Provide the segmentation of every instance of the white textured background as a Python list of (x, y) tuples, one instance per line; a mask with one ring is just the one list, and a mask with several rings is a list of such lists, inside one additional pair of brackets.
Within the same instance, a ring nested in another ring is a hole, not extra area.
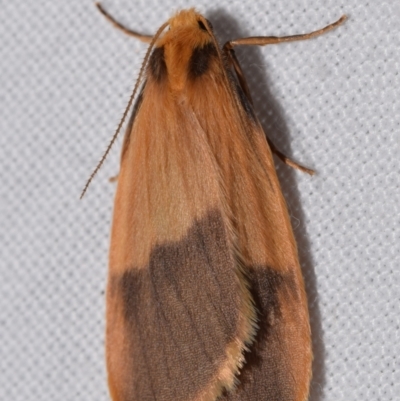
[[(400, 174), (399, 159), (400, 116), (400, 6), (398, 1), (318, 0), (229, 1), (157, 1), (107, 0), (102, 4), (118, 19), (133, 28), (151, 34), (179, 7), (195, 6), (211, 20), (222, 41), (248, 35), (285, 35), (305, 32), (322, 27), (346, 13), (350, 18), (343, 27), (315, 40), (260, 48), (241, 49), (237, 51), (250, 83), (259, 116), (269, 135), (284, 152), (319, 172), (312, 178), (277, 163), (280, 177), (289, 204), (307, 284), (312, 321), (315, 358), (311, 401), (400, 400), (400, 256)], [(79, 201), (80, 192), (111, 137), (126, 104), (146, 47), (111, 27), (88, 0), (0, 1), (0, 177), (0, 401), (45, 401), (108, 400), (104, 361), (104, 298), (109, 232), (114, 186), (106, 180), (118, 172), (119, 146), (115, 147), (83, 201)]]

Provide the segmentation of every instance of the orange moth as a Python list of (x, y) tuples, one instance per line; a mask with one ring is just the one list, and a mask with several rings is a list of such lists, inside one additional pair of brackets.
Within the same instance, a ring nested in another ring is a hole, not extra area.
[(103, 160), (109, 151), (138, 92), (124, 140), (114, 208), (108, 276), (106, 349), (109, 387), (113, 401), (211, 401), (215, 400), (248, 401), (305, 401), (308, 397), (311, 374), (312, 355), (307, 301), (294, 238), (287, 209), (275, 171), (272, 152), (292, 167), (312, 173), (289, 159), (277, 150), (266, 136), (255, 115), (248, 86), (234, 51), (236, 45), (264, 45), (313, 38), (343, 23), (345, 17), (322, 29), (308, 34), (284, 37), (252, 37), (230, 41), (220, 48), (209, 21), (193, 9), (180, 11), (162, 25), (154, 37), (141, 35), (124, 27), (114, 20), (98, 5), (101, 12), (115, 25), (131, 35), (150, 44), (138, 80), (123, 118)]

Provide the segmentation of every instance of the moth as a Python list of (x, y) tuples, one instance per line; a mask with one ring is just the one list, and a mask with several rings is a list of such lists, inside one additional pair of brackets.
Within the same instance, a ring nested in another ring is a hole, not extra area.
[(234, 50), (237, 45), (264, 45), (312, 38), (333, 29), (344, 21), (345, 17), (324, 28), (308, 34), (284, 37), (252, 37), (233, 40), (220, 47), (213, 32), (212, 24), (194, 9), (179, 11), (162, 26), (153, 37), (138, 34), (119, 24), (98, 4), (99, 10), (116, 26), (128, 34), (150, 44), (138, 80), (111, 146), (136, 98), (124, 139), (115, 200), (110, 249), (107, 306), (106, 352), (110, 394), (114, 401), (196, 401), (233, 400), (304, 401), (308, 396), (311, 376), (312, 354), (307, 300), (295, 242), (285, 201), (277, 178), (272, 153), (294, 168), (313, 173), (281, 154), (266, 136), (255, 114), (249, 89)]

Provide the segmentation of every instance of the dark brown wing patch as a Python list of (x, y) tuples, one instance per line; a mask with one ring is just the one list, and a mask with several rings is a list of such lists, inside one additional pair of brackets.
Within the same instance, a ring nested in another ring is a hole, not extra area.
[(298, 307), (302, 305), (302, 298), (299, 293), (299, 285), (293, 272), (281, 273), (267, 267), (248, 267), (248, 277), (252, 295), (258, 312), (258, 321), (259, 329), (250, 352), (245, 353), (246, 363), (241, 371), (240, 383), (235, 391), (224, 395), (220, 400), (231, 401), (252, 401), (257, 400), (280, 401), (305, 401), (305, 398), (299, 398), (299, 388), (307, 384), (301, 376), (309, 372), (294, 370), (293, 359), (297, 357), (304, 366), (309, 368), (310, 350), (303, 347), (304, 343), (300, 339), (309, 337), (308, 323), (298, 311)]
[[(214, 379), (226, 354), (227, 345), (237, 337), (238, 314), (240, 301), (239, 297), (238, 282), (229, 249), (222, 217), (218, 210), (210, 211), (201, 221), (196, 221), (183, 239), (176, 243), (169, 243), (156, 246), (151, 252), (149, 265), (145, 268), (136, 269), (132, 267), (121, 276), (111, 278), (110, 305), (116, 308), (123, 307), (122, 311), (114, 311), (113, 316), (122, 314), (125, 323), (122, 328), (126, 341), (124, 345), (126, 357), (129, 361), (130, 376), (123, 380), (124, 384), (123, 394), (118, 394), (121, 401), (164, 400), (185, 401), (194, 399)], [(112, 374), (113, 361), (110, 361), (109, 369)], [(122, 302), (117, 299), (122, 296)], [(110, 337), (110, 344), (114, 343)]]

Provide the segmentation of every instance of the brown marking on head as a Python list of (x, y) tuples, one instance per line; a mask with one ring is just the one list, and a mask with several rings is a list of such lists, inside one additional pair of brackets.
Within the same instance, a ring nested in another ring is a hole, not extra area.
[(209, 70), (210, 62), (214, 59), (218, 57), (218, 53), (216, 49), (214, 44), (210, 42), (202, 47), (197, 47), (193, 49), (192, 55), (189, 61), (188, 70), (188, 75), (190, 79), (195, 79), (203, 75)]
[(150, 57), (148, 67), (148, 71), (157, 82), (161, 82), (161, 81), (166, 79), (167, 75), (167, 67), (165, 61), (164, 51), (164, 47), (162, 46), (160, 47), (156, 47), (153, 51)]

